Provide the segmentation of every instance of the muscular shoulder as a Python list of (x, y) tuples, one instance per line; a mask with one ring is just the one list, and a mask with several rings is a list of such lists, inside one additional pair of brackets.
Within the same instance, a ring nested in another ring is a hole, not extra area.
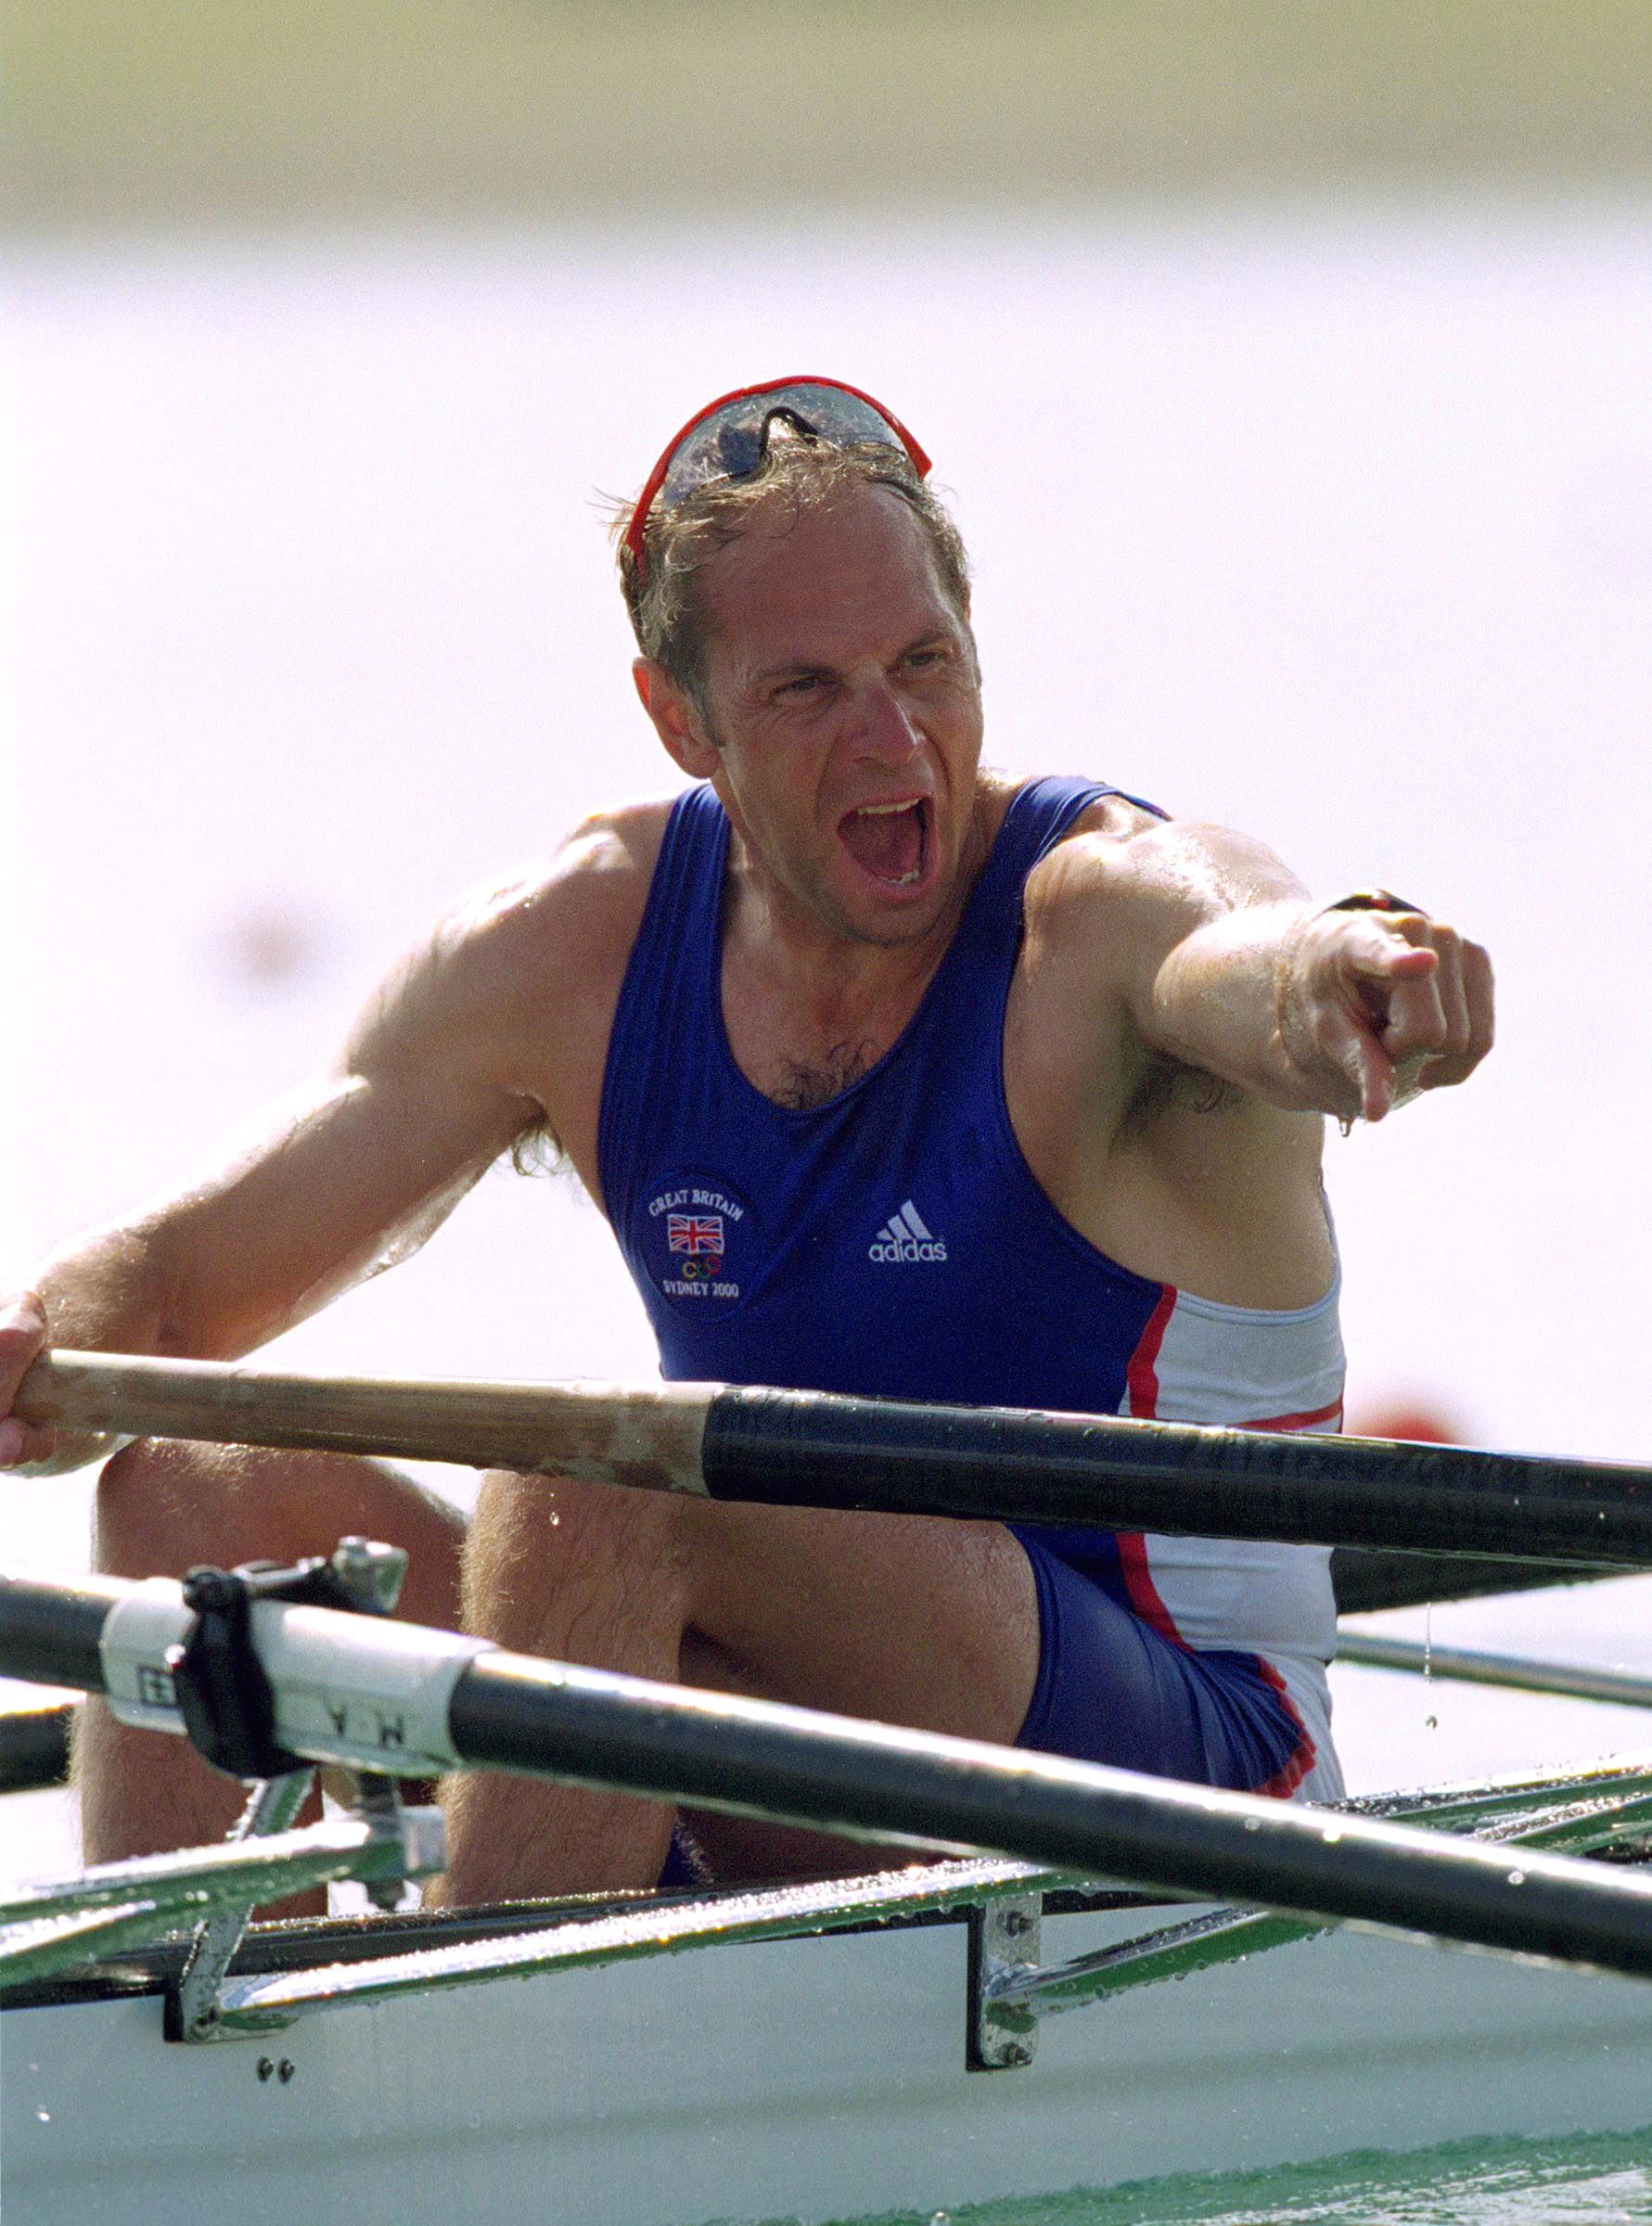
[(1103, 947), (1114, 964), (1128, 964), (1137, 944), (1147, 957), (1200, 924), (1246, 904), (1300, 894), (1300, 885), (1265, 845), (1249, 836), (1207, 823), (1162, 821), (1122, 799), (1108, 797), (1082, 815), (1072, 833), (1048, 854), (1029, 877), (1025, 898), (1029, 935), (1055, 939), (1094, 956)]
[(1300, 886), (1264, 845), (1230, 830), (1198, 823), (1166, 823), (1110, 798), (1043, 861), (1028, 881), (1018, 994), (1030, 1036), (1045, 1033), (1072, 1069), (1106, 1079), (1104, 1094), (1120, 1110), (1189, 1102), (1202, 1107), (1228, 1102), (1231, 1094), (1186, 1074), (1159, 1048), (1154, 1020), (1161, 969), (1171, 953), (1206, 925), (1248, 906), (1297, 895)]
[(571, 982), (623, 967), (639, 926), (671, 806), (667, 800), (597, 812), (579, 825), (550, 858), (473, 892), (448, 915), (441, 930), (454, 950), (480, 972), (497, 968), (504, 985), (526, 977)]
[(595, 814), (576, 827), (552, 856), (484, 883), (452, 905), (387, 979), (361, 1020), (354, 1045), (358, 1055), (446, 1053), (473, 1074), (510, 1090), (523, 1090), (543, 1063), (548, 1031), (567, 1031), (571, 1051), (586, 1012), (612, 1004), (639, 925), (671, 805), (667, 799)]

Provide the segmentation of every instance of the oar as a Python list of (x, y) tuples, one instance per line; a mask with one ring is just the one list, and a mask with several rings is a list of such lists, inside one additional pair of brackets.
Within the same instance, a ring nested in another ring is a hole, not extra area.
[[(941, 1849), (987, 1850), (1084, 1877), (1122, 1876), (1173, 1894), (1225, 1900), (1652, 1977), (1652, 1881), (1616, 1867), (1462, 1840), (1389, 1823), (1146, 1777), (1126, 1772), (512, 1655), (448, 1634), (372, 1618), (260, 1602), (251, 1608), (251, 1639), (275, 1695), (275, 1735), (287, 1749), (318, 1761), (371, 1762), (404, 1774), (454, 1767), (505, 1770)], [(127, 1719), (176, 1726), (170, 1667), (192, 1623), (177, 1585), (94, 1580), (69, 1586), (0, 1575), (0, 1671), (112, 1692)]]
[(1252, 1539), (1307, 1542), (1626, 1567), (1652, 1566), (1652, 1472), (1644, 1468), (1383, 1440), (1242, 1431), (999, 1408), (962, 1408), (738, 1387), (678, 1384), (651, 1387), (385, 1380), (273, 1374), (221, 1363), (59, 1351), (35, 1362), (17, 1403), (25, 1418), (80, 1430), (359, 1452), (505, 1467), (698, 1492), (721, 1499)]
[(44, 1789), (67, 1783), (70, 1767), (73, 1720), (79, 1703), (56, 1703), (0, 1712), (0, 1794)]
[(1348, 1663), (1526, 1693), (1646, 1708), (1652, 1708), (1652, 1677), (1637, 1672), (1546, 1661), (1487, 1651), (1464, 1649), (1344, 1628), (1338, 1634), (1338, 1659)]
[(1339, 1614), (1351, 1615), (1598, 1580), (1623, 1573), (1620, 1567), (1607, 1563), (1586, 1567), (1576, 1563), (1505, 1559), (1477, 1555), (1419, 1554), (1403, 1551), (1338, 1547), (1332, 1557), (1332, 1580)]

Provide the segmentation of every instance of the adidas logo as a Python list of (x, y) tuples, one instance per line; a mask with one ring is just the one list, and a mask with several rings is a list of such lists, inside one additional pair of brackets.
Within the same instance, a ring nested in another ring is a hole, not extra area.
[(944, 1240), (936, 1237), (925, 1224), (913, 1201), (908, 1199), (881, 1229), (869, 1247), (869, 1259), (881, 1262), (916, 1261), (943, 1262), (948, 1259)]

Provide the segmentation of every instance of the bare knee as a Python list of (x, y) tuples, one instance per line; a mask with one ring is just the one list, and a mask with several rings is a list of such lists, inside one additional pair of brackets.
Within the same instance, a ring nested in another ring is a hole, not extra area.
[(623, 1667), (646, 1674), (675, 1675), (688, 1599), (688, 1548), (677, 1502), (671, 1496), (569, 1479), (492, 1471), (482, 1481), (467, 1549), (464, 1591), (464, 1628), (512, 1649), (551, 1655), (593, 1666)]
[(452, 1626), (458, 1618), (458, 1570), (465, 1524), (457, 1510), (376, 1463), (352, 1456), (205, 1446), (168, 1440), (143, 1440), (125, 1449), (105, 1465), (95, 1497), (95, 1567), (123, 1576), (177, 1575), (201, 1562), (227, 1566), (256, 1559), (288, 1561), (330, 1551), (343, 1534), (365, 1534), (403, 1547), (410, 1556), (400, 1612), (410, 1618)]
[[(122, 1575), (179, 1574), (191, 1564), (280, 1556), (294, 1533), (305, 1531), (302, 1503), (306, 1497), (275, 1455), (157, 1440), (134, 1442), (108, 1462), (97, 1482), (95, 1502), (95, 1566)], [(317, 1518), (306, 1550), (318, 1550), (321, 1526), (314, 1490), (308, 1502)]]

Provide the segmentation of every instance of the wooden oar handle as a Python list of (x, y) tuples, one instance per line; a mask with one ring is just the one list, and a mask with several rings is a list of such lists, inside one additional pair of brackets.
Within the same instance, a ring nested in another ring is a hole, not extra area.
[(422, 1458), (698, 1492), (739, 1502), (1197, 1536), (1349, 1545), (1652, 1568), (1652, 1469), (1428, 1445), (741, 1387), (677, 1384), (646, 1387), (392, 1381), (277, 1375), (230, 1364), (58, 1351), (35, 1364), (19, 1404), (25, 1418), (82, 1430)]
[(700, 1451), (713, 1387), (678, 1384), (646, 1387), (403, 1380), (288, 1375), (218, 1362), (58, 1350), (41, 1356), (22, 1381), (14, 1409), (26, 1422), (74, 1431), (362, 1453), (578, 1477), (592, 1480), (703, 1492)]

